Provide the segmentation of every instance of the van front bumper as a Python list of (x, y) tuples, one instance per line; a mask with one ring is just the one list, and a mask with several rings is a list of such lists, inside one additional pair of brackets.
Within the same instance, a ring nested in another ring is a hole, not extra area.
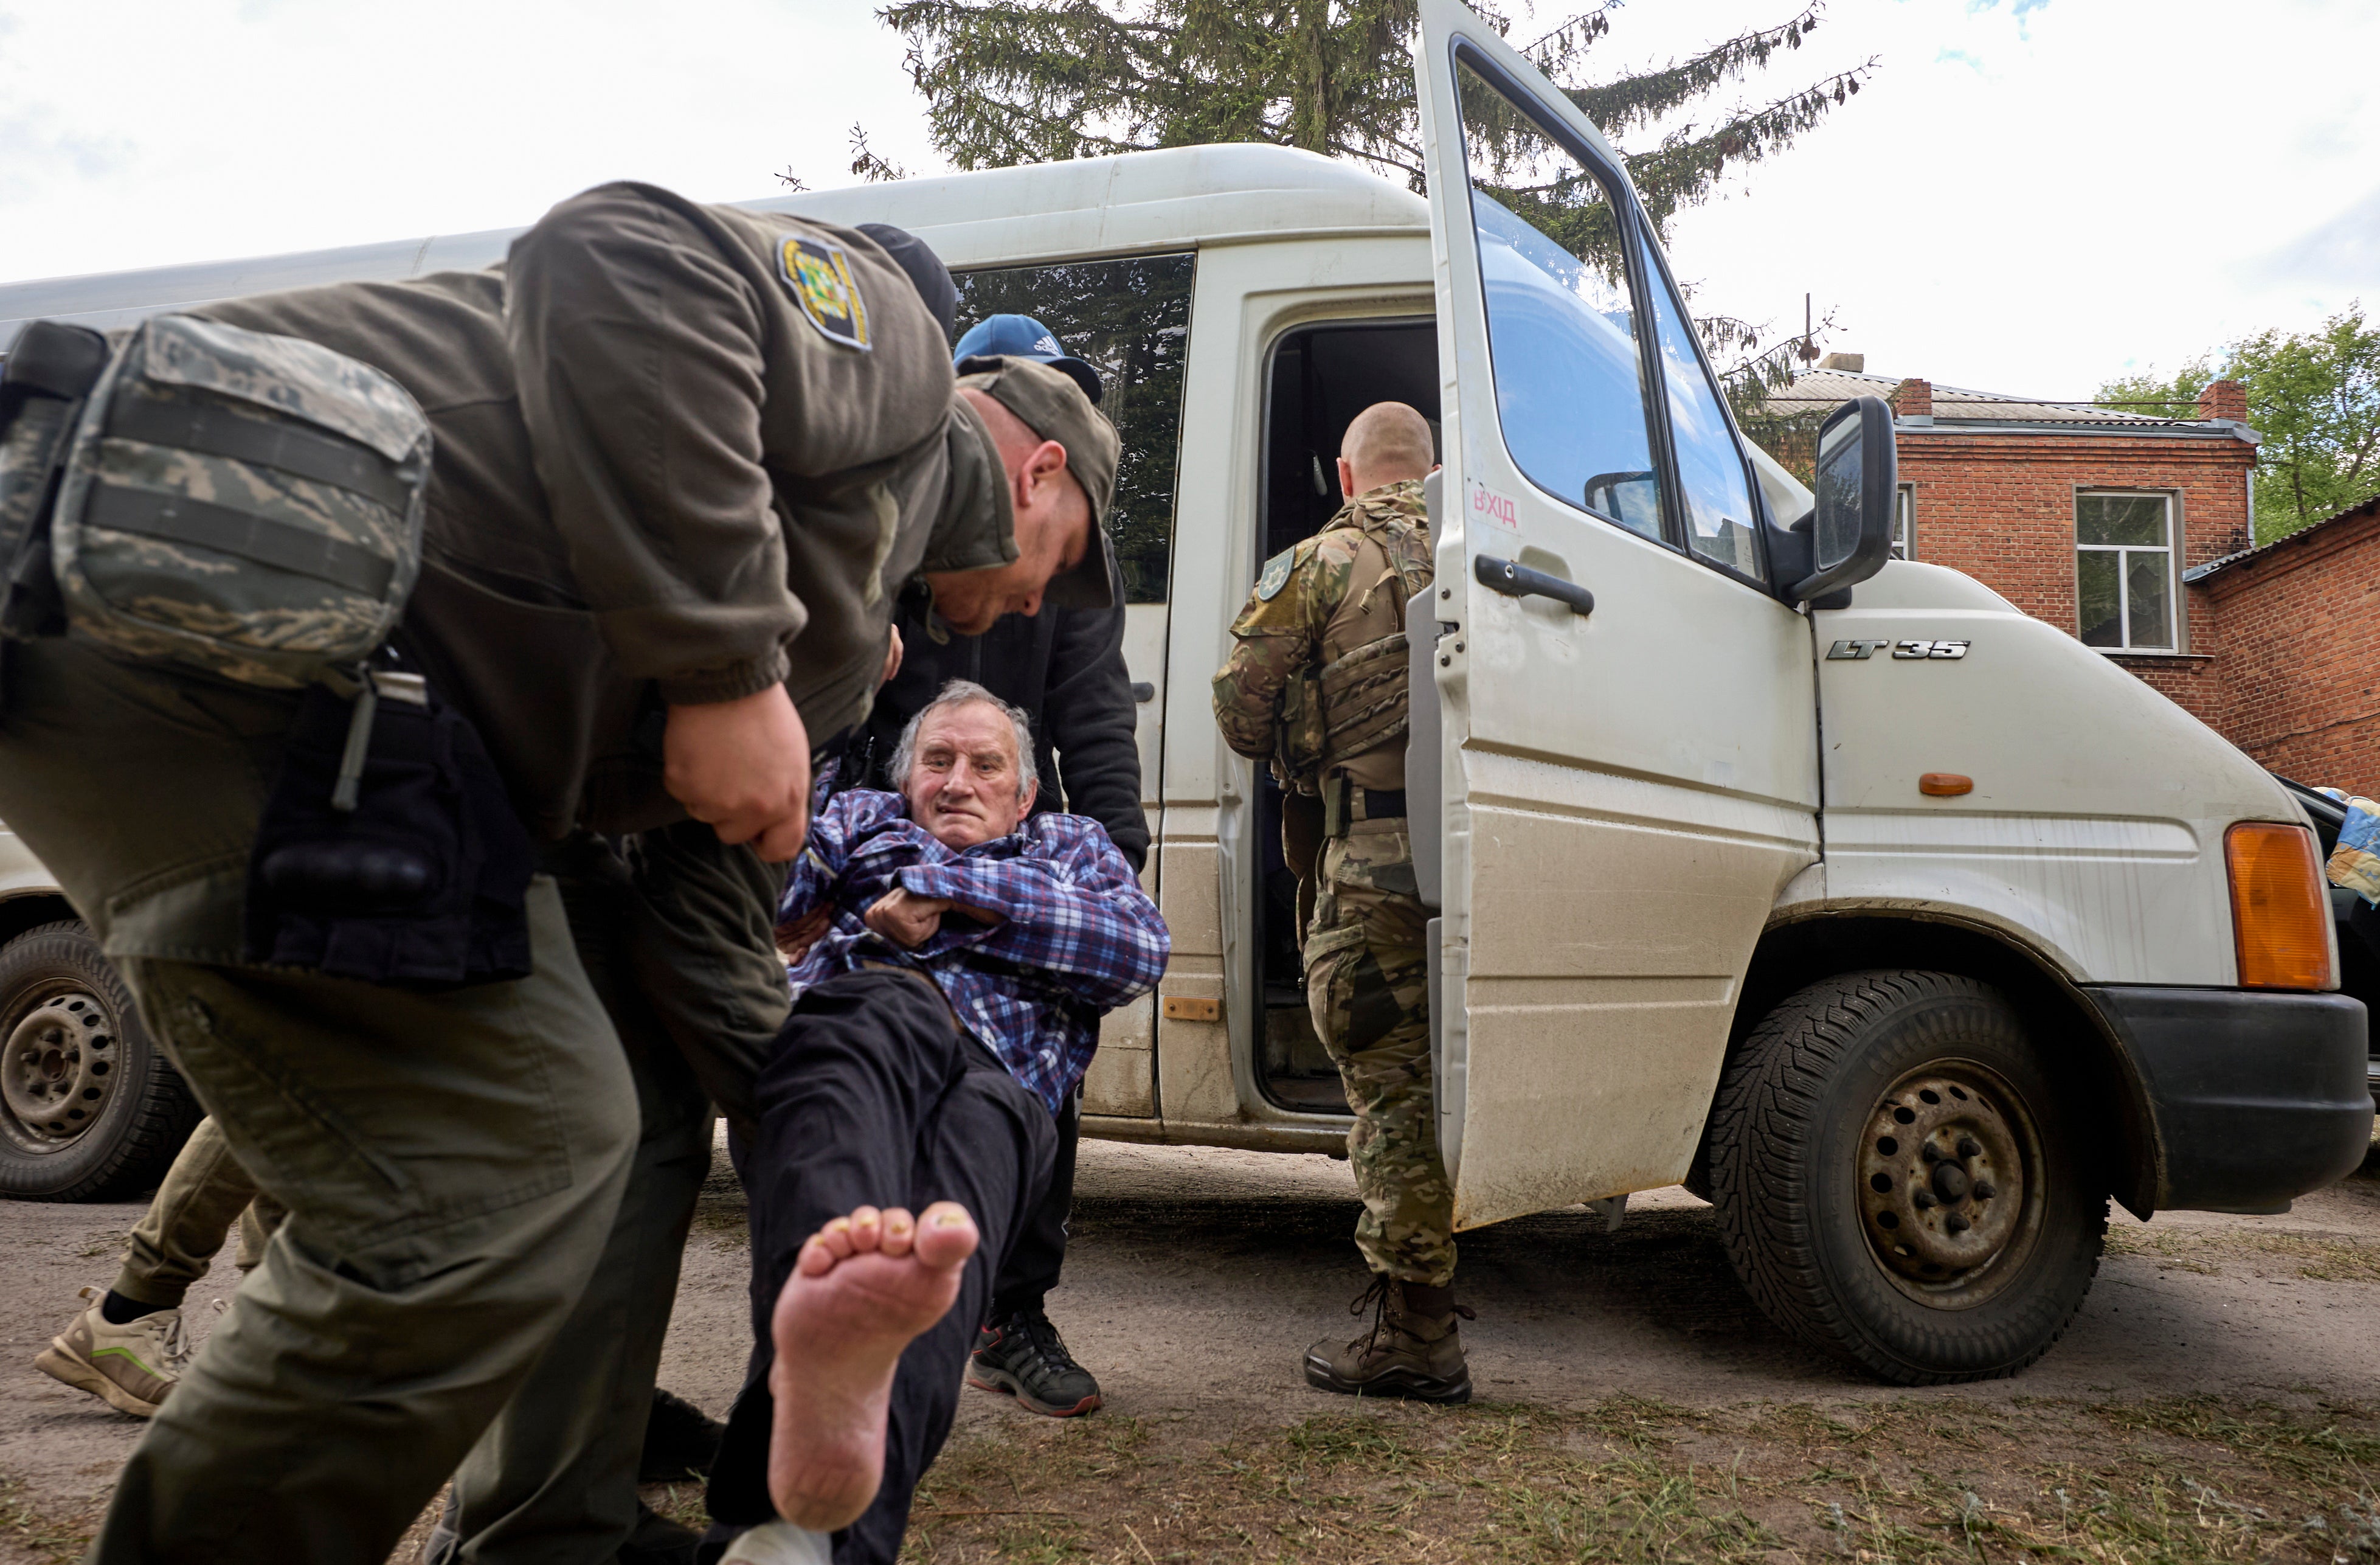
[(2148, 1096), (2158, 1155), (2156, 1208), (2252, 1212), (2281, 1210), (2293, 1197), (2327, 1186), (2360, 1166), (2371, 1146), (2374, 1105), (2367, 1079), (2368, 1018), (2362, 1002), (2342, 995), (2137, 986), (2095, 986), (2084, 989), (2130, 1053)]

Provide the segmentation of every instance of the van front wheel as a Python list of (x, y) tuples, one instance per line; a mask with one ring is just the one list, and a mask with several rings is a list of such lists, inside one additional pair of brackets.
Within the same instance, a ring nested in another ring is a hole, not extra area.
[(1838, 974), (1798, 992), (1764, 1017), (1721, 1079), (1708, 1141), (1711, 1192), (1732, 1267), (1766, 1314), (1800, 1339), (1845, 1356), (1882, 1379), (1902, 1385), (1937, 1384), (2014, 1374), (2045, 1353), (2077, 1312), (2095, 1272), (2106, 1232), (2106, 1182), (2074, 1134), (2070, 1093), (2056, 1090), (2013, 1008), (1991, 986), (1960, 975), (1901, 969)]

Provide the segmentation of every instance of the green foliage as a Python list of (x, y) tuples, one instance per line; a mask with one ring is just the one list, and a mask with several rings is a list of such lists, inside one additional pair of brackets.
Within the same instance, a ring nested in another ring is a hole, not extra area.
[(2219, 376), (2204, 355), (2183, 365), (2171, 378), (2161, 377), (2153, 370), (2107, 381), (2094, 394), (2093, 401), (2143, 417), (2185, 420), (2196, 420), (2199, 394), (2208, 383)]
[(2366, 325), (2360, 302), (2327, 320), (2318, 331), (2295, 335), (2268, 330), (2234, 345), (2225, 372), (2247, 388), (2251, 424), (2262, 434), (2256, 525), (2263, 542), (2325, 519), (2380, 493), (2380, 330)]
[[(897, 0), (878, 16), (908, 42), (911, 76), (926, 100), (931, 144), (958, 168), (972, 169), (1209, 142), (1268, 142), (1363, 162), (1421, 190), (1424, 177), (1411, 55), (1418, 12), (1409, 0)], [(1675, 213), (1706, 201), (1727, 177), (1779, 152), (1860, 91), (1873, 60), (1760, 104), (1686, 113), (1796, 48), (1820, 20), (1818, 0), (1777, 25), (1742, 33), (1654, 70), (1594, 80), (1589, 52), (1607, 36), (1617, 0), (1603, 0), (1519, 47), (1609, 137), (1658, 133), (1627, 154), (1629, 172), (1655, 227), (1665, 238)], [(1612, 270), (1610, 214), (1548, 185), (1485, 183), (1491, 193), (1583, 257)], [(1764, 348), (1764, 328), (1717, 314), (1697, 321), (1716, 360), (1737, 361), (1730, 377), (1756, 390), (1783, 384), (1798, 337)], [(1524, 129), (1507, 112), (1471, 124), (1475, 153), (1511, 177), (1529, 177), (1516, 140)], [(1502, 32), (1510, 19), (1475, 6)]]
[(2260, 435), (2254, 523), (2256, 544), (2267, 544), (2380, 495), (2380, 325), (2368, 324), (2358, 301), (2310, 332), (2289, 333), (2272, 328), (2240, 340), (2224, 349), (2218, 368), (2203, 357), (2167, 380), (2152, 373), (2103, 383), (2095, 397), (2154, 417), (2196, 418), (2198, 392), (2213, 378), (2241, 382), (2248, 396), (2248, 422)]

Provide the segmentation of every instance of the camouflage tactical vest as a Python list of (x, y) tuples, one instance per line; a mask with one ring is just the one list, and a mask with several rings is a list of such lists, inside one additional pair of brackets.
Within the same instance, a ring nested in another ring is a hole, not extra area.
[[(1290, 682), (1282, 702), (1282, 763), (1302, 783), (1301, 791), (1313, 792), (1332, 766), (1393, 740), (1408, 731), (1407, 635), (1400, 630), (1352, 649), (1318, 669), (1307, 671)], [(1426, 594), (1433, 580), (1433, 563), (1427, 531), (1400, 517), (1361, 508), (1354, 513), (1354, 524), (1383, 551), (1390, 569), (1369, 581), (1350, 583), (1351, 595), (1359, 603), (1378, 592), (1390, 593), (1398, 622), (1414, 595)]]
[(80, 410), (52, 515), (48, 537), (67, 631), (139, 660), (174, 662), (246, 683), (293, 690), (322, 682), (346, 689), (350, 676), (393, 630), (419, 571), (431, 439), (427, 419), (408, 393), (381, 371), (316, 344), (176, 314), (149, 319), (118, 346)]

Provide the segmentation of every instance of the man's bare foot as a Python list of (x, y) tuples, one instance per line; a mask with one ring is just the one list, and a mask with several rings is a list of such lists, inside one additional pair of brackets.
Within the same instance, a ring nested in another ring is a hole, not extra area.
[(906, 1210), (864, 1207), (832, 1220), (805, 1242), (774, 1310), (771, 1326), (775, 1357), (769, 1379), (775, 1410), (769, 1462), (770, 1492), (780, 1516), (798, 1526), (829, 1533), (853, 1523), (872, 1502), (881, 1479), (889, 1395), (900, 1354), (909, 1342), (942, 1318), (955, 1299), (965, 1264), (980, 1240), (972, 1217), (957, 1203), (937, 1202), (914, 1221)]

